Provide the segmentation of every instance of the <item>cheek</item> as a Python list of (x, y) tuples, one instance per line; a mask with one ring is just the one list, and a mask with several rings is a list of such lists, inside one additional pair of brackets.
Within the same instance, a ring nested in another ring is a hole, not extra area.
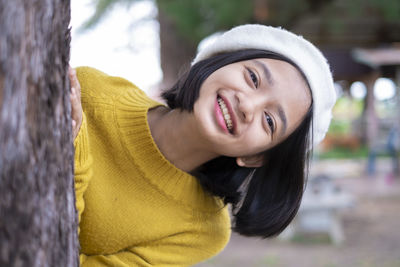
[(261, 131), (258, 129), (251, 129), (253, 130), (247, 132), (238, 142), (237, 144), (240, 155), (251, 155), (259, 153), (268, 149), (271, 144), (269, 137), (265, 131)]

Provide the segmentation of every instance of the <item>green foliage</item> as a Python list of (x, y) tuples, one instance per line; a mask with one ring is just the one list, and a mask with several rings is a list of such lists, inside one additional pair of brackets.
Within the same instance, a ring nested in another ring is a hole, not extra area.
[(316, 153), (317, 158), (322, 159), (342, 159), (363, 158), (367, 158), (368, 156), (368, 149), (366, 146), (362, 146), (358, 149), (354, 150), (350, 150), (349, 148), (341, 147), (336, 147), (332, 149), (328, 150), (330, 151)]
[(311, 9), (311, 2), (304, 0), (286, 0), (282, 1), (276, 0), (271, 2), (270, 6), (271, 10), (271, 15), (268, 22), (269, 24), (279, 26), (283, 26), (287, 28), (296, 21), (297, 16), (306, 12)]
[[(289, 28), (295, 25), (301, 17), (308, 16), (314, 13), (319, 13), (323, 18), (323, 24), (324, 22), (331, 32), (338, 32), (346, 30), (346, 24), (342, 17), (357, 17), (362, 18), (366, 16), (378, 17), (387, 22), (399, 22), (400, 18), (400, 0), (268, 0), (269, 15), (267, 21), (262, 22), (267, 24), (283, 26)], [(196, 44), (205, 37), (217, 31), (228, 29), (236, 25), (254, 22), (254, 0), (154, 0), (157, 4), (160, 11), (164, 12), (175, 24), (178, 31), (189, 43)], [(106, 16), (109, 11), (117, 4), (124, 4), (128, 5), (142, 0), (92, 0), (96, 12), (85, 23), (82, 28), (85, 29), (93, 27)]]
[(353, 16), (362, 17), (366, 15), (378, 15), (383, 19), (388, 22), (398, 22), (400, 19), (400, 1), (396, 0), (353, 0), (351, 1), (347, 1), (348, 9)]
[(252, 1), (244, 0), (232, 0), (228, 1), (214, 0), (158, 0), (157, 2), (159, 9), (167, 15), (175, 24), (179, 33), (189, 41), (195, 44), (202, 40), (205, 37), (217, 31), (230, 28), (233, 26), (247, 23), (251, 20), (253, 13), (253, 8)]
[(321, 13), (326, 29), (333, 33), (347, 32), (348, 19), (355, 21), (360, 20), (364, 20), (369, 17), (373, 20), (378, 20), (382, 23), (400, 23), (400, 1), (396, 0), (336, 0), (329, 6), (325, 6)]
[(329, 133), (335, 135), (344, 135), (349, 133), (350, 132), (351, 122), (347, 120), (348, 121), (332, 119), (329, 129)]
[[(244, 0), (232, 0), (228, 1), (212, 0), (156, 0), (158, 8), (168, 16), (174, 23), (179, 33), (189, 42), (196, 44), (205, 37), (217, 31), (230, 28), (234, 26), (250, 22), (253, 14), (253, 6), (252, 1)], [(95, 8), (94, 14), (82, 25), (81, 29), (89, 29), (95, 27), (112, 9), (116, 4), (124, 4), (129, 5), (142, 0), (93, 0), (92, 2)]]
[(353, 131), (352, 127), (355, 120), (361, 116), (363, 108), (363, 100), (351, 99), (348, 97), (340, 97), (337, 101), (333, 109), (333, 117), (329, 129), (329, 134), (338, 136), (343, 135), (349, 134)]

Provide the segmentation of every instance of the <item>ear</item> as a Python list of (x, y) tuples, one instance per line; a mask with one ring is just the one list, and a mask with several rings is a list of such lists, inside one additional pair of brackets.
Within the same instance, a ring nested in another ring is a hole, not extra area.
[(264, 157), (262, 154), (258, 154), (256, 155), (240, 157), (236, 158), (236, 162), (238, 166), (243, 167), (252, 168), (256, 167), (260, 167), (263, 165)]

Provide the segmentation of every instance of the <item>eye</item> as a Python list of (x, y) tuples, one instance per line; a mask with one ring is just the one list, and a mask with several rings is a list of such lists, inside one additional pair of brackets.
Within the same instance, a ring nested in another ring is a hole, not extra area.
[(259, 82), (257, 76), (253, 71), (248, 68), (247, 69), (247, 70), (249, 73), (251, 79), (256, 88), (258, 88)]
[(275, 128), (274, 122), (270, 115), (266, 113), (265, 116), (265, 118), (267, 122), (269, 127), (270, 127), (271, 131), (271, 133), (273, 133)]

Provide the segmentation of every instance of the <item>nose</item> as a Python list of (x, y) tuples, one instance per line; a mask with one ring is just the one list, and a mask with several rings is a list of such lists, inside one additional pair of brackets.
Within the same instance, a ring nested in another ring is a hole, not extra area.
[(238, 116), (244, 123), (248, 123), (252, 121), (257, 114), (263, 114), (266, 107), (272, 105), (273, 99), (274, 97), (269, 93), (264, 92), (260, 91), (240, 91), (236, 92), (237, 104), (238, 102), (237, 108), (238, 108), (237, 112)]
[(257, 107), (257, 103), (254, 102), (254, 96), (253, 98), (250, 94), (246, 94), (243, 92), (237, 92), (236, 95), (238, 112), (237, 113), (239, 117), (243, 122), (248, 123), (252, 121), (254, 117), (254, 113)]

